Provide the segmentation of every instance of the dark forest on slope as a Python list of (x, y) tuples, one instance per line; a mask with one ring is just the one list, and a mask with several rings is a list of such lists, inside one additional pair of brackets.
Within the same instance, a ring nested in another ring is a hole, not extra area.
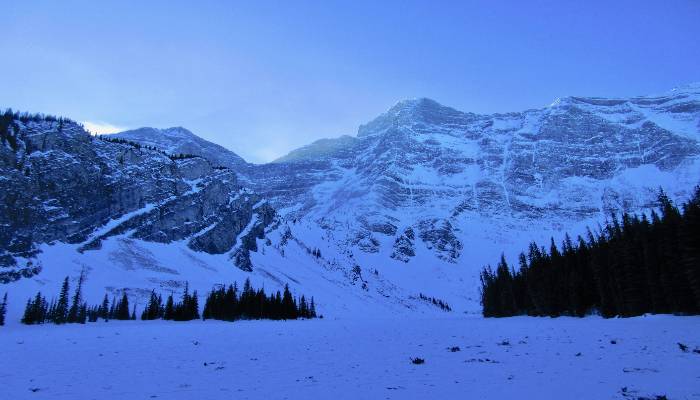
[(567, 235), (559, 249), (552, 239), (549, 250), (532, 243), (526, 253), (520, 253), (518, 271), (508, 266), (503, 256), (494, 271), (489, 265), (481, 273), (483, 315), (487, 317), (502, 317), (518, 315), (547, 316), (582, 316), (592, 313), (598, 313), (605, 317), (622, 316), (627, 317), (649, 313), (700, 314), (700, 187), (696, 187), (693, 197), (679, 208), (662, 191), (659, 196), (660, 214), (651, 210), (650, 217), (624, 214), (621, 219), (615, 217), (595, 234), (589, 229), (586, 239), (580, 236), (574, 241)]

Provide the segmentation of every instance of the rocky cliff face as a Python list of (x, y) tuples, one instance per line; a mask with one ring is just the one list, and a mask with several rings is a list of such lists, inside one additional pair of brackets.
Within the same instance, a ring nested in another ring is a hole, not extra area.
[(249, 251), (255, 249), (247, 242), (237, 246), (235, 242), (241, 232), (253, 222), (255, 229), (245, 233), (262, 237), (266, 227), (273, 223), (275, 211), (258, 196), (238, 184), (235, 173), (225, 168), (214, 168), (211, 162), (201, 157), (175, 158), (164, 153), (127, 143), (117, 143), (98, 139), (89, 135), (78, 125), (69, 121), (56, 121), (39, 119), (22, 121), (15, 119), (8, 128), (8, 136), (12, 137), (13, 147), (4, 140), (0, 150), (0, 227), (0, 280), (7, 282), (40, 272), (33, 259), (37, 254), (37, 245), (57, 241), (80, 244), (80, 251), (100, 249), (101, 241), (110, 236), (122, 235), (147, 241), (166, 243), (187, 239), (190, 248), (210, 253), (225, 253), (231, 251), (231, 257), (240, 268), (250, 269)]

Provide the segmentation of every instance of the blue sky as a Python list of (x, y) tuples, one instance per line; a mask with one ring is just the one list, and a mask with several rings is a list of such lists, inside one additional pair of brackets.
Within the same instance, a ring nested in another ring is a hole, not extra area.
[(0, 41), (2, 85), (0, 106), (63, 115), (98, 126), (120, 128), (184, 126), (199, 135), (227, 147), (253, 162), (269, 161), (318, 138), (354, 134), (358, 126), (405, 98), (428, 97), (461, 110), (482, 113), (518, 111), (550, 104), (556, 97), (570, 95), (625, 96), (663, 92), (677, 85), (700, 80), (700, 2), (696, 1), (366, 1), (266, 1), (136, 2), (15, 1), (3, 5), (3, 25)]

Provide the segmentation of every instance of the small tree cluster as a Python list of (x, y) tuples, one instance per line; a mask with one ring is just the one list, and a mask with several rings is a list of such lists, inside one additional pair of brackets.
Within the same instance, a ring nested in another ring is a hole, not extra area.
[(562, 315), (583, 316), (591, 312), (598, 312), (604, 317), (640, 315), (646, 313), (667, 313), (700, 314), (700, 187), (697, 187), (691, 200), (678, 209), (662, 191), (659, 197), (661, 215), (651, 211), (651, 217), (623, 214), (621, 223), (615, 216), (596, 236), (589, 229), (587, 240), (579, 236), (575, 245), (567, 235), (560, 249), (551, 241), (549, 252), (532, 242), (527, 255), (520, 254), (518, 271), (509, 268), (503, 256), (495, 271), (487, 266), (481, 274), (483, 315), (489, 317), (520, 315), (558, 316)]
[(21, 322), (25, 324), (40, 324), (46, 322), (51, 322), (56, 324), (71, 323), (85, 323), (87, 318), (88, 310), (87, 304), (82, 300), (82, 286), (85, 276), (81, 274), (74, 294), (71, 301), (69, 298), (69, 277), (65, 278), (57, 301), (53, 300), (49, 304), (39, 291), (34, 298), (28, 300), (23, 317)]
[(282, 294), (279, 290), (274, 294), (266, 295), (263, 288), (255, 290), (247, 279), (240, 294), (236, 282), (227, 288), (223, 286), (210, 292), (206, 301), (203, 313), (203, 318), (231, 321), (242, 319), (269, 319), (278, 320), (285, 319), (312, 318), (316, 317), (315, 303), (313, 298), (308, 302), (303, 294), (299, 299), (295, 299), (286, 285)]
[(446, 311), (452, 311), (452, 310), (448, 303), (442, 300), (433, 297), (429, 297), (423, 294), (424, 293), (419, 293), (419, 297), (420, 299), (431, 303), (435, 306), (440, 308), (441, 310)]
[(199, 157), (199, 156), (192, 154), (182, 153), (178, 153), (180, 154), (169, 154), (168, 157), (172, 160), (177, 160), (194, 158)]
[(132, 314), (129, 313), (129, 302), (127, 294), (123, 293), (121, 298), (118, 300), (114, 296), (111, 303), (106, 293), (101, 304), (88, 308), (88, 322), (95, 322), (99, 319), (103, 319), (107, 322), (109, 319), (126, 320), (134, 319), (135, 305)]
[(188, 321), (200, 318), (198, 300), (198, 295), (196, 290), (190, 295), (189, 290), (188, 283), (186, 283), (184, 292), (180, 302), (174, 302), (172, 293), (168, 298), (163, 313), (163, 319), (167, 320), (182, 321)]
[(156, 295), (155, 291), (152, 291), (150, 298), (148, 303), (144, 309), (141, 315), (141, 320), (152, 320), (164, 318), (163, 317), (165, 310), (162, 299), (162, 295)]

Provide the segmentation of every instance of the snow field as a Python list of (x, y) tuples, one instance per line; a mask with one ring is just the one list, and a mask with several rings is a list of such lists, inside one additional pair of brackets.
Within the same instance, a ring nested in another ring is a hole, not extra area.
[[(671, 399), (692, 399), (700, 396), (700, 355), (693, 352), (700, 344), (700, 317), (649, 316), (628, 319), (574, 318), (529, 318), (488, 319), (454, 316), (445, 317), (321, 319), (302, 321), (245, 321), (241, 322), (197, 321), (182, 323), (163, 321), (115, 321), (78, 325), (23, 326), (15, 323), (0, 329), (0, 351), (6, 366), (0, 373), (3, 399), (306, 399), (424, 399), (428, 398), (493, 399), (518, 398), (558, 399), (612, 399), (666, 396)], [(425, 358), (425, 364), (413, 365), (411, 357)], [(684, 353), (677, 343), (683, 343), (690, 348)]]

